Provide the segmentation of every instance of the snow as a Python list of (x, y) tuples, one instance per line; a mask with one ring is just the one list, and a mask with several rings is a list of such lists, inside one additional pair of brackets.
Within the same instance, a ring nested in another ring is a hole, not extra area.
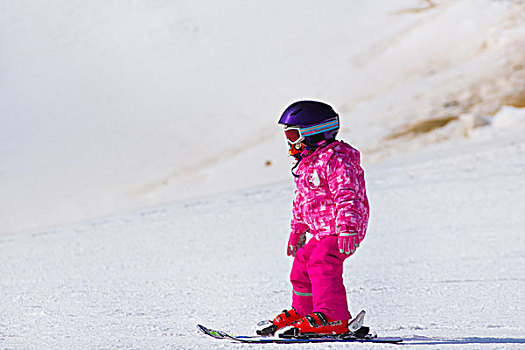
[[(360, 2), (334, 1), (319, 8), (313, 1), (263, 2), (101, 1), (0, 2), (0, 290), (0, 349), (177, 349), (248, 348), (252, 346), (217, 341), (197, 333), (196, 323), (237, 333), (248, 333), (256, 322), (274, 315), (290, 305), (289, 259), (285, 253), (293, 188), (285, 145), (275, 120), (290, 101), (304, 97), (330, 101), (342, 115), (342, 137), (362, 150), (371, 207), (371, 220), (366, 240), (345, 265), (345, 280), (352, 314), (367, 310), (367, 323), (380, 335), (404, 337), (404, 348), (521, 349), (525, 344), (524, 262), (525, 94), (525, 4), (521, 1), (372, 1)], [(356, 348), (369, 349), (379, 345), (355, 344)], [(316, 350), (320, 345), (291, 345)], [(323, 345), (330, 348), (349, 347), (341, 344)]]
[[(332, 1), (321, 6), (316, 1), (209, 1), (198, 3), (183, 1), (130, 1), (118, 0), (26, 2), (0, 1), (0, 193), (0, 234), (23, 232), (186, 199), (267, 184), (287, 179), (288, 160), (283, 157), (282, 133), (275, 123), (283, 109), (294, 100), (305, 98), (326, 100), (341, 114), (342, 135), (362, 150), (370, 162), (403, 153), (437, 142), (434, 133), (418, 136), (417, 142), (398, 137), (426, 120), (439, 120), (492, 117), (504, 106), (525, 107), (525, 4), (521, 1), (466, 0), (462, 1), (374, 0), (364, 2)], [(444, 138), (462, 138), (464, 133), (456, 130)]]

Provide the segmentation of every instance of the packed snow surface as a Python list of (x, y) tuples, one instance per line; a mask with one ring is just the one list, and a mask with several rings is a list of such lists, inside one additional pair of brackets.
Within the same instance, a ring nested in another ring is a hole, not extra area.
[[(285, 254), (293, 186), (291, 179), (270, 186), (182, 202), (56, 229), (0, 238), (0, 349), (179, 349), (252, 348), (220, 341), (199, 334), (195, 327), (198, 323), (236, 333), (249, 333), (257, 321), (271, 317), (290, 305), (291, 298), (288, 277), (291, 261)], [(367, 237), (355, 255), (346, 262), (345, 279), (351, 312), (355, 315), (362, 307), (368, 311), (367, 323), (380, 335), (403, 336), (407, 348), (436, 349), (452, 348), (521, 349), (525, 346), (525, 304), (523, 299), (525, 283), (524, 215), (525, 141), (521, 131), (448, 147), (433, 147), (415, 155), (378, 163), (366, 169), (372, 214)], [(377, 345), (356, 344), (355, 349), (377, 348)], [(319, 345), (303, 345), (300, 349), (320, 349)], [(330, 348), (348, 348), (348, 345), (332, 344)]]

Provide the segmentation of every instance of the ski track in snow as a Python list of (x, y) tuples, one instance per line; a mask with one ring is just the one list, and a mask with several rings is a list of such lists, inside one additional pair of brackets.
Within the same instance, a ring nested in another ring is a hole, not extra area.
[[(249, 333), (256, 322), (279, 312), (290, 304), (290, 287), (288, 277), (291, 261), (285, 253), (293, 188), (292, 180), (274, 186), (198, 199), (35, 233), (0, 237), (0, 349), (169, 349), (250, 348), (254, 346), (215, 340), (199, 334), (195, 327), (198, 323), (239, 334)], [(523, 203), (525, 166), (525, 140), (517, 133), (513, 136), (450, 148), (436, 147), (409, 158), (386, 161), (366, 169), (372, 215), (367, 237), (358, 252), (346, 263), (345, 277), (351, 312), (355, 315), (362, 307), (368, 311), (367, 322), (379, 335), (405, 337), (403, 348), (439, 349), (448, 348), (519, 349), (525, 346), (525, 314), (523, 298), (525, 268)], [(349, 348), (348, 344), (288, 345), (302, 349)], [(391, 345), (351, 344), (360, 349), (394, 347)], [(282, 348), (282, 345), (266, 345), (265, 348)]]

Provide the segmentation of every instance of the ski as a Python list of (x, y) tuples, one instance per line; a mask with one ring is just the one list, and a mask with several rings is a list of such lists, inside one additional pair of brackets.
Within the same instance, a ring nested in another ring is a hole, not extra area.
[(335, 342), (360, 342), (383, 343), (388, 343), (393, 344), (402, 342), (402, 338), (392, 337), (379, 337), (368, 333), (369, 329), (363, 326), (365, 314), (364, 309), (349, 323), (348, 327), (351, 332), (341, 335), (333, 335), (306, 337), (301, 337), (285, 336), (286, 332), (278, 336), (235, 336), (223, 331), (210, 329), (202, 325), (197, 325), (197, 328), (203, 333), (216, 339), (228, 340), (236, 342), (249, 343), (312, 343)]
[(197, 325), (197, 328), (203, 333), (216, 339), (227, 340), (244, 343), (292, 343), (316, 343), (339, 342), (350, 342), (373, 343), (383, 343), (394, 344), (402, 342), (402, 338), (392, 337), (380, 337), (368, 335), (364, 337), (357, 337), (349, 333), (344, 335), (334, 336), (311, 337), (299, 338), (282, 338), (274, 337), (252, 336), (237, 336), (229, 334), (226, 332), (217, 330), (213, 330), (202, 325)]

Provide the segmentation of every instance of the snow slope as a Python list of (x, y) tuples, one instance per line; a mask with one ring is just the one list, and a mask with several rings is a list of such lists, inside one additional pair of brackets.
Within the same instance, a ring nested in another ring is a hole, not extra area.
[[(524, 259), (525, 97), (525, 4), (521, 1), (334, 1), (321, 7), (314, 1), (217, 2), (163, 1), (72, 1), (22, 2), (0, 1), (0, 349), (201, 349), (234, 347), (199, 335), (195, 323), (246, 334), (255, 322), (273, 315), (290, 305), (289, 260), (285, 253), (293, 188), (281, 132), (274, 124), (279, 113), (292, 99), (313, 98), (330, 101), (342, 115), (342, 136), (363, 150), (372, 214), (367, 239), (346, 265), (345, 277), (352, 314), (365, 307), (369, 323), (379, 334), (405, 337), (405, 348), (519, 349), (525, 347)], [(356, 348), (377, 348), (359, 343)]]
[[(238, 333), (250, 332), (251, 325), (278, 312), (290, 303), (289, 269), (291, 261), (285, 254), (293, 186), (291, 179), (270, 186), (207, 197), (29, 234), (0, 237), (0, 349), (195, 349), (252, 347), (214, 340), (198, 333), (194, 325), (200, 323)], [(434, 146), (408, 157), (400, 157), (380, 162), (366, 168), (372, 215), (367, 237), (357, 253), (346, 262), (345, 278), (351, 310), (354, 314), (364, 307), (368, 312), (368, 322), (379, 334), (405, 337), (404, 348), (433, 349), (522, 349), (525, 345), (525, 304), (523, 300), (525, 282), (524, 215), (525, 141), (523, 124), (515, 124), (513, 129), (483, 128), (468, 142), (451, 142)], [(320, 349), (318, 345), (300, 345), (300, 349)], [(378, 346), (359, 344), (354, 348), (371, 349)], [(331, 345), (330, 348), (348, 348), (343, 345)]]
[[(294, 99), (309, 98), (327, 100), (342, 114), (343, 134), (374, 160), (437, 141), (433, 135), (420, 137), (420, 122), (428, 120), (436, 127), (448, 122), (455, 127), (445, 138), (463, 137), (463, 116), (477, 120), (493, 115), (504, 105), (525, 107), (525, 4), (520, 1), (466, 0), (462, 1), (380, 0), (353, 2), (341, 0), (320, 4), (315, 1), (138, 1), (126, 0), (18, 1), (0, 0), (0, 233), (20, 232), (188, 198), (284, 180), (288, 164), (283, 155), (282, 135), (275, 123), (280, 112)], [(419, 136), (421, 143), (407, 142), (401, 135)]]

